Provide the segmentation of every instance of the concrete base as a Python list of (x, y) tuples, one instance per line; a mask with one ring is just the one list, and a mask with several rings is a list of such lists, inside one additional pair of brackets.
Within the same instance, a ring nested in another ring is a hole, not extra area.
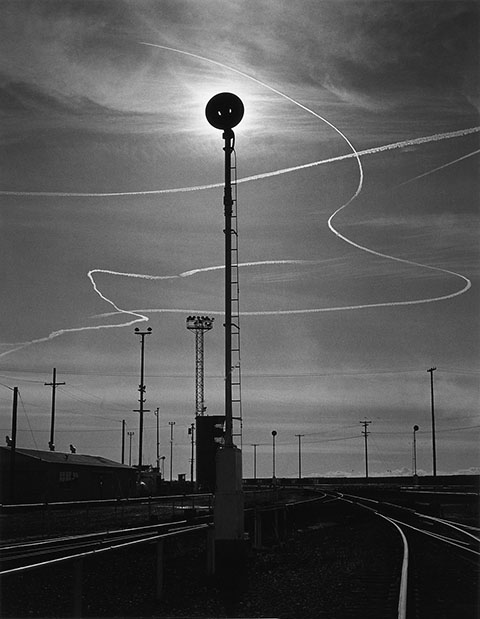
[(246, 586), (247, 543), (243, 540), (217, 540), (215, 543), (215, 580), (224, 602), (226, 608), (229, 612), (233, 612), (238, 601), (245, 590)]
[(244, 502), (242, 486), (242, 468), (241, 451), (235, 446), (221, 448), (217, 453), (216, 462), (216, 487), (214, 512), (215, 540), (244, 540)]
[(215, 541), (215, 572), (216, 580), (222, 595), (226, 609), (232, 611), (244, 587), (246, 570), (246, 545), (244, 533), (244, 500), (242, 486), (242, 470), (241, 451), (235, 446), (223, 448), (217, 452), (216, 465), (216, 484), (214, 515)]

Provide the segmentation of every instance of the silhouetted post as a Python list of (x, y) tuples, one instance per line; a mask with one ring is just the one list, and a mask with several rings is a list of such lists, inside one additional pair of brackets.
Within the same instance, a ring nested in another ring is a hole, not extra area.
[(12, 420), (12, 434), (10, 444), (11, 449), (10, 460), (10, 500), (13, 504), (15, 495), (15, 466), (16, 448), (17, 426), (17, 419), (18, 397), (18, 387), (13, 387), (13, 397)]
[(188, 430), (188, 433), (191, 437), (191, 448), (190, 471), (190, 476), (192, 487), (193, 489), (194, 475), (194, 456), (195, 436), (194, 438), (195, 424), (193, 423), (192, 422)]
[(144, 382), (144, 344), (145, 336), (151, 333), (152, 331), (151, 327), (148, 327), (146, 331), (141, 332), (137, 326), (134, 333), (141, 336), (141, 357), (140, 380), (139, 390), (140, 396), (139, 401), (140, 405), (139, 409), (135, 409), (134, 412), (139, 412), (139, 446), (138, 467), (140, 472), (142, 466), (143, 448), (143, 434), (144, 412), (149, 412), (149, 410), (144, 409), (145, 398), (144, 396), (146, 389)]
[(257, 460), (256, 449), (258, 445), (259, 444), (252, 444), (254, 450), (253, 465), (253, 477), (256, 482), (257, 472)]
[(302, 477), (301, 462), (301, 438), (305, 435), (299, 434), (298, 435), (294, 435), (298, 437), (298, 454), (299, 466), (299, 470), (298, 477), (300, 481)]
[(154, 413), (156, 417), (156, 459), (157, 471), (160, 472), (160, 450), (159, 452), (160, 446), (160, 426), (159, 422), (160, 416), (159, 411), (159, 407), (157, 407), (155, 412)]
[(125, 438), (126, 424), (125, 420), (122, 420), (122, 433), (121, 452), (121, 463), (124, 464), (125, 460)]
[(132, 460), (132, 438), (134, 434), (134, 431), (128, 431), (127, 433), (129, 437), (129, 466), (131, 466)]
[(174, 432), (174, 428), (175, 422), (173, 421), (169, 421), (170, 429), (170, 482), (172, 482), (173, 476), (173, 450)]
[(419, 425), (414, 425), (413, 428), (413, 473), (415, 477), (417, 474), (417, 466), (416, 445), (416, 433), (419, 429)]
[(430, 373), (431, 393), (431, 406), (432, 428), (432, 445), (433, 467), (433, 477), (436, 477), (437, 472), (436, 463), (436, 452), (435, 429), (434, 401), (434, 381), (433, 372), (438, 368), (433, 367), (426, 371)]
[(56, 391), (56, 387), (60, 385), (65, 385), (65, 382), (56, 382), (56, 368), (53, 368), (53, 379), (51, 383), (43, 383), (47, 386), (52, 386), (52, 396), (51, 419), (51, 427), (50, 432), (49, 451), (55, 451), (54, 433), (55, 425), (55, 409)]
[(272, 479), (273, 483), (275, 483), (276, 475), (276, 469), (275, 471), (276, 466), (276, 462), (275, 443), (275, 439), (277, 435), (277, 432), (278, 431), (274, 430), (271, 432), (272, 436)]
[(365, 442), (365, 477), (367, 478), (369, 477), (368, 468), (368, 443), (367, 438), (369, 433), (367, 430), (368, 425), (372, 422), (370, 421), (365, 420), (360, 422), (364, 427), (364, 429), (362, 432), (363, 436), (364, 434)]

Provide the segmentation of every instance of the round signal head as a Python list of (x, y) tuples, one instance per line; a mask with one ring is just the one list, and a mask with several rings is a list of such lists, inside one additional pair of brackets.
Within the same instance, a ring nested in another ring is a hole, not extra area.
[(205, 111), (208, 122), (215, 128), (223, 130), (230, 129), (239, 124), (243, 117), (244, 113), (244, 105), (240, 98), (232, 93), (225, 92), (214, 95), (207, 104)]

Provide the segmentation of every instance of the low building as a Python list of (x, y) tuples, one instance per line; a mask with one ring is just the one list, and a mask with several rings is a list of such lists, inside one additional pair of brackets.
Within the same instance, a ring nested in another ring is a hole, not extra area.
[(11, 447), (0, 446), (0, 499), (2, 503), (26, 503), (89, 500), (93, 500), (130, 497), (135, 495), (136, 472), (133, 468), (99, 456), (16, 448), (13, 459)]

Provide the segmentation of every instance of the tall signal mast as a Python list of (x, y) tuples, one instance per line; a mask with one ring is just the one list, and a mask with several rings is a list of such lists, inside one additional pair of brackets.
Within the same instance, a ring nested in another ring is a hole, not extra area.
[(214, 319), (207, 316), (195, 316), (191, 315), (186, 318), (186, 327), (195, 333), (195, 400), (196, 416), (203, 416), (206, 409), (204, 398), (204, 333), (212, 329)]

